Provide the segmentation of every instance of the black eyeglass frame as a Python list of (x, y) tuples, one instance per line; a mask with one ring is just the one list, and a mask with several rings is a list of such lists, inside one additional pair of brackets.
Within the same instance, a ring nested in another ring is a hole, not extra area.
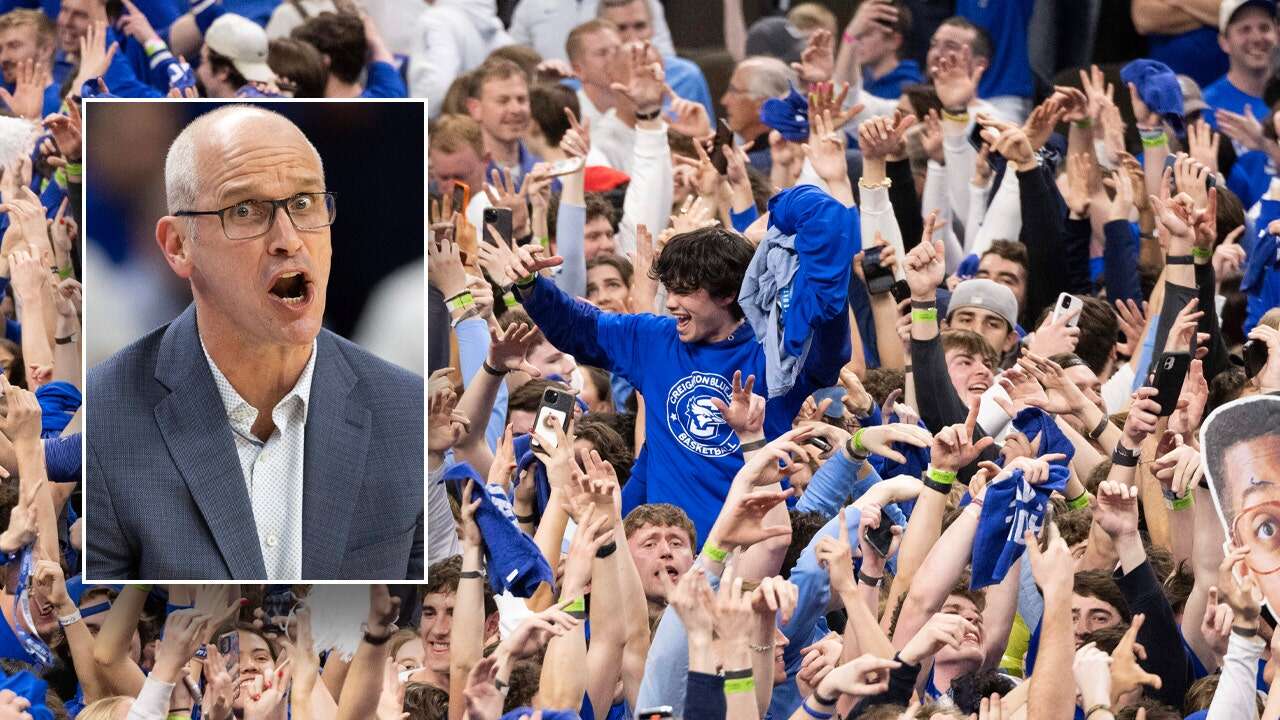
[[(323, 192), (298, 193), (286, 198), (270, 200), (244, 200), (217, 210), (203, 211), (176, 211), (172, 214), (179, 217), (218, 216), (225, 236), (231, 240), (250, 240), (267, 234), (273, 229), (278, 209), (283, 210), (297, 231), (312, 231), (331, 226), (336, 220), (336, 193), (332, 191)], [(251, 236), (233, 237), (227, 230), (225, 213), (247, 202), (271, 203), (272, 208), (266, 228), (261, 232)], [(329, 210), (329, 219), (326, 224), (313, 227), (300, 227), (289, 210), (288, 203), (296, 198), (305, 196), (321, 196)]]

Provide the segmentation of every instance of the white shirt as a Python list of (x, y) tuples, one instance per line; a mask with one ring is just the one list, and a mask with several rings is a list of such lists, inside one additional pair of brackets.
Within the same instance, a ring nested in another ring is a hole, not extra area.
[[(569, 34), (575, 27), (597, 17), (598, 0), (522, 0), (513, 11), (510, 31), (515, 42), (531, 46), (545, 59), (568, 60), (565, 45)], [(650, 14), (653, 27), (652, 44), (664, 57), (676, 54), (663, 6), (658, 0), (649, 0)]]
[(493, 0), (438, 0), (422, 10), (414, 29), (408, 75), (410, 96), (428, 99), (428, 115), (433, 118), (439, 115), (441, 104), (454, 78), (480, 65), (493, 50), (511, 44), (512, 40), (497, 17)]
[(260, 546), (268, 580), (298, 580), (302, 578), (302, 525), (304, 446), (307, 409), (315, 364), (317, 347), (314, 341), (309, 359), (295, 385), (272, 410), (273, 432), (264, 443), (250, 431), (258, 416), (258, 411), (241, 397), (209, 355), (202, 341), (202, 346), (229, 421), (252, 508)]

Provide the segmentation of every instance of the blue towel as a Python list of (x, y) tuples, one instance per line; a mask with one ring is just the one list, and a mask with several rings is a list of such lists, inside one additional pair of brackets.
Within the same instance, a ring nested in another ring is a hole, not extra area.
[(444, 480), (455, 484), (460, 499), (467, 479), (474, 480), (476, 489), (482, 490), (478, 498), (481, 502), (477, 509), (475, 519), (484, 540), (484, 549), (490, 587), (498, 594), (508, 591), (516, 597), (529, 598), (543, 581), (554, 586), (555, 574), (532, 539), (521, 531), (498, 509), (488, 491), (483, 479), (468, 463), (460, 463), (447, 468), (443, 476)]
[(1126, 84), (1133, 83), (1141, 100), (1152, 111), (1160, 115), (1173, 129), (1179, 135), (1183, 135), (1183, 117), (1184, 107), (1181, 87), (1173, 70), (1163, 63), (1153, 60), (1139, 59), (1126, 64), (1120, 71), (1121, 80)]
[(798, 92), (792, 84), (789, 94), (784, 98), (768, 98), (761, 106), (760, 115), (762, 123), (771, 128), (779, 131), (784, 139), (791, 142), (807, 142), (809, 137), (808, 116), (808, 102), (806, 97)]
[(82, 403), (82, 396), (78, 388), (66, 381), (55, 381), (46, 384), (35, 391), (36, 398), (41, 407), (42, 415), (42, 438), (50, 438), (59, 436), (65, 428)]
[[(1009, 477), (988, 486), (973, 544), (971, 589), (978, 589), (1001, 582), (1014, 562), (1018, 560), (1025, 549), (1023, 535), (1028, 529), (1039, 535), (1051, 492), (1064, 490), (1070, 475), (1066, 460), (1050, 463), (1050, 479), (1034, 487), (1025, 481), (1021, 470), (1015, 470)], [(1066, 452), (1069, 461), (1071, 453), (1070, 443), (1045, 412), (1036, 408), (1027, 408), (1014, 419), (1014, 427), (1031, 439), (1042, 434), (1040, 453)]]
[(24, 670), (0, 679), (0, 690), (7, 689), (18, 695), (27, 699), (31, 704), (27, 711), (32, 716), (33, 720), (53, 720), (53, 713), (45, 704), (46, 696), (48, 687), (47, 683), (30, 672)]
[(536, 484), (537, 490), (535, 501), (535, 514), (541, 518), (549, 501), (550, 491), (550, 485), (545, 466), (532, 451), (531, 446), (532, 434), (513, 436), (513, 451), (517, 461), (517, 466), (512, 483), (513, 490), (517, 487), (526, 469), (532, 468), (533, 480)]

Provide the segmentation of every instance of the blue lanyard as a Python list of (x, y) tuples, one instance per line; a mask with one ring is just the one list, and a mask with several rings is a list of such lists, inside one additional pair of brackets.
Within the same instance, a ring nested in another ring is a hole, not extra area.
[[(30, 612), (28, 583), (32, 564), (33, 545), (28, 545), (22, 552), (21, 566), (17, 591), (15, 595), (15, 618), (22, 619), (14, 623), (15, 635), (28, 654), (33, 658), (38, 669), (43, 670), (52, 666), (54, 662), (53, 654), (45, 642), (26, 628), (35, 627)], [(22, 626), (24, 619), (26, 627)]]

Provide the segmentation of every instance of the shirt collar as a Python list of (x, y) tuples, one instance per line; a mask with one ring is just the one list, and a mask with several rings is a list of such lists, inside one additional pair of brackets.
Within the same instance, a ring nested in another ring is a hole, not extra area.
[[(209, 354), (201, 337), (201, 346), (212, 374), (230, 424), (235, 432), (255, 442), (260, 442), (250, 431), (258, 416), (258, 410), (241, 397)], [(305, 422), (307, 408), (318, 348), (317, 342), (313, 340), (309, 359), (293, 388), (273, 407), (272, 416), (274, 424), (283, 432), (289, 428), (294, 419)]]

